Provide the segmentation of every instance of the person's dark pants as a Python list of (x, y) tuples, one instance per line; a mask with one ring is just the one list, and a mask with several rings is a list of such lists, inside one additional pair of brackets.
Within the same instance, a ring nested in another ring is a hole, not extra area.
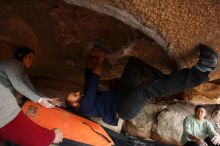
[[(124, 70), (121, 78), (119, 84), (118, 91), (118, 95), (117, 110), (120, 117), (124, 119), (130, 119), (135, 117), (141, 110), (149, 100), (151, 98), (161, 97), (178, 93), (183, 91), (194, 87), (204, 82), (208, 81), (207, 73), (203, 73), (199, 71), (195, 68), (188, 69), (186, 68), (175, 72), (169, 75), (165, 75), (157, 69), (145, 63), (139, 59), (135, 58), (131, 58), (128, 62)], [(151, 80), (147, 83), (142, 81), (142, 76)]]
[(182, 146), (200, 146), (197, 142), (193, 141), (189, 141), (187, 142)]
[[(199, 144), (197, 142), (193, 141), (189, 141), (187, 142), (182, 146), (199, 146)], [(208, 137), (204, 140), (208, 146), (217, 146), (219, 145), (214, 145), (209, 137)]]

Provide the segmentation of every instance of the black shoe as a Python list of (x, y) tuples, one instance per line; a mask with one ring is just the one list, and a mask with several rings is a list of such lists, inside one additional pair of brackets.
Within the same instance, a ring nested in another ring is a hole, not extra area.
[(202, 44), (201, 43), (198, 47), (200, 50), (200, 54), (199, 59), (196, 66), (195, 67), (202, 72), (210, 72), (215, 69), (215, 68), (217, 65), (218, 56), (216, 52), (210, 47), (206, 45)]

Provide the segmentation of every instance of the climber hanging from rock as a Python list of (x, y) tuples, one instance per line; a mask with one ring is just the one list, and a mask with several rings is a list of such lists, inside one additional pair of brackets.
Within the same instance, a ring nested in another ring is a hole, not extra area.
[[(202, 83), (209, 81), (208, 74), (213, 71), (217, 65), (217, 61), (218, 57), (217, 53), (210, 47), (206, 45), (200, 44), (194, 48), (200, 50), (200, 55), (197, 64), (191, 68), (185, 68), (167, 75), (162, 73), (162, 72), (152, 66), (149, 65), (137, 58), (131, 57), (127, 63), (124, 69), (121, 77), (115, 88), (108, 91), (99, 91), (98, 86), (100, 82), (100, 78), (102, 70), (102, 65), (104, 58), (111, 60), (111, 58), (119, 58), (120, 56), (124, 56), (129, 53), (134, 44), (132, 44), (127, 48), (114, 54), (106, 54), (103, 47), (99, 45), (95, 45), (90, 51), (86, 62), (85, 75), (85, 80), (84, 89), (83, 93), (77, 92), (70, 93), (65, 99), (65, 103), (68, 108), (75, 111), (84, 116), (91, 117), (101, 117), (103, 121), (109, 124), (113, 125), (117, 125), (119, 117), (125, 120), (133, 118), (141, 111), (146, 104), (152, 98), (156, 98), (174, 94), (190, 89)], [(141, 79), (146, 78), (143, 80)]]

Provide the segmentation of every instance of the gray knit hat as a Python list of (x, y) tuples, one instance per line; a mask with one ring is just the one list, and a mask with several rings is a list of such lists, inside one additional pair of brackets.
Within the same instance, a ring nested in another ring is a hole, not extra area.
[(217, 65), (218, 57), (217, 53), (212, 48), (208, 46), (203, 44), (199, 44), (197, 47), (199, 48), (200, 52), (199, 60), (198, 61), (196, 66), (195, 67), (202, 72), (209, 72), (213, 70), (214, 70)]

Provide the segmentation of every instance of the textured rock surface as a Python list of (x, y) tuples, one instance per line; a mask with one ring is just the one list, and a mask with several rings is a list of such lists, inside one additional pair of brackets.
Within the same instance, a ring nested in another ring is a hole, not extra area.
[[(219, 54), (220, 38), (220, 1), (214, 0), (191, 1), (173, 0), (168, 1), (154, 0), (131, 0), (127, 1), (117, 0), (67, 0), (63, 1), (59, 0), (22, 0), (16, 1), (0, 0), (0, 60), (11, 57), (16, 47), (25, 46), (33, 48), (37, 52), (35, 61), (30, 72), (33, 82), (40, 91), (52, 97), (65, 97), (70, 91), (82, 90), (83, 82), (83, 77), (84, 61), (88, 51), (95, 41), (99, 39), (103, 39), (108, 52), (120, 50), (135, 40), (136, 44), (134, 48), (136, 52), (135, 56), (160, 69), (165, 73), (169, 73), (179, 68), (192, 66), (196, 61), (197, 50), (191, 48), (199, 42), (206, 43), (216, 49)], [(124, 125), (125, 131), (134, 136), (153, 139), (170, 143), (178, 143), (181, 132), (181, 123), (184, 117), (192, 112), (194, 106), (189, 104), (171, 102), (158, 102), (148, 104), (137, 117), (131, 120)], [(171, 100), (174, 98), (195, 103), (218, 103), (217, 97), (219, 96), (219, 80), (213, 82), (201, 85), (194, 89), (169, 97), (165, 97), (161, 100)], [(104, 63), (103, 79), (110, 79), (119, 77), (126, 62), (126, 59), (120, 59), (118, 64), (112, 69), (106, 61)], [(216, 72), (213, 79), (219, 79), (220, 75), (220, 71)], [(170, 125), (170, 119), (176, 120)], [(84, 6), (79, 7), (75, 5)]]
[(172, 104), (159, 113), (156, 123), (153, 125), (152, 134), (152, 138), (155, 139), (163, 141), (165, 141), (168, 143), (176, 144), (180, 142), (182, 131), (182, 126), (183, 120), (186, 116), (194, 114), (193, 113), (193, 106), (185, 103), (178, 103), (176, 104)]
[[(134, 23), (133, 17), (138, 21), (142, 23), (140, 24), (136, 22), (136, 28), (143, 30), (142, 24), (147, 28), (152, 31), (143, 31), (148, 35), (152, 37), (160, 44), (164, 47), (169, 55), (176, 60), (181, 67), (185, 66), (189, 66), (191, 64), (185, 64), (185, 60), (189, 58), (187, 56), (190, 52), (192, 47), (201, 42), (206, 43), (219, 50), (220, 39), (220, 28), (220, 2), (215, 0), (188, 1), (174, 0), (169, 1), (149, 0), (135, 0), (125, 1), (121, 0), (99, 1), (87, 0), (89, 1), (81, 0), (65, 0), (66, 2), (83, 6), (88, 7), (95, 10), (103, 12), (108, 13), (114, 17), (121, 19), (122, 21), (131, 20), (131, 24), (133, 27)], [(161, 43), (161, 39), (158, 38), (164, 38), (168, 43)], [(117, 16), (121, 13), (124, 17)]]

